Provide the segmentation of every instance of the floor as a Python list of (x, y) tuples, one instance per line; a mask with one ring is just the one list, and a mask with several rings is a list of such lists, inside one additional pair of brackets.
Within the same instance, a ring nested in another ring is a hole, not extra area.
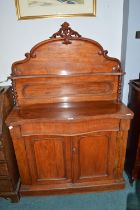
[(73, 195), (57, 196), (35, 197), (27, 197), (21, 198), (20, 202), (15, 204), (1, 198), (0, 199), (0, 210), (54, 210), (140, 210), (140, 181), (134, 182), (132, 187), (129, 183), (127, 179), (126, 180), (126, 188), (123, 190), (111, 192), (83, 194), (78, 195), (78, 194)]
[(126, 210), (140, 210), (140, 180), (136, 181), (133, 185), (134, 186), (130, 188), (134, 190), (130, 192), (129, 192), (127, 196), (127, 206)]

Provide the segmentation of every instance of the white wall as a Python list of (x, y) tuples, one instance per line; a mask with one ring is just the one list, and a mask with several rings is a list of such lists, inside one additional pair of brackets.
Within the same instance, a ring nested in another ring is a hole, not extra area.
[[(129, 80), (136, 79), (139, 77), (140, 69), (140, 39), (135, 39), (135, 35), (136, 31), (140, 31), (140, 0), (127, 0), (125, 1), (129, 1), (129, 7), (128, 26), (128, 34), (126, 38), (127, 41), (126, 46), (126, 55), (124, 56), (123, 54), (123, 58), (126, 57), (124, 58), (126, 59), (122, 59), (122, 63), (125, 68), (126, 75), (125, 76), (123, 94), (123, 100), (126, 104), (128, 100), (128, 96), (129, 86), (128, 84)], [(127, 24), (127, 20), (126, 19), (125, 24)]]
[(97, 17), (84, 17), (62, 18), (41, 19), (27, 20), (17, 20), (15, 7), (14, 0), (0, 0), (0, 62), (0, 80), (4, 80), (11, 72), (11, 64), (15, 61), (24, 58), (24, 54), (29, 51), (35, 44), (45, 39), (49, 38), (52, 34), (58, 30), (61, 24), (65, 21), (69, 22), (72, 28), (80, 33), (83, 37), (91, 38), (99, 42), (103, 47), (109, 51), (109, 55), (120, 59), (121, 55), (121, 46), (122, 32), (123, 10), (123, 0), (119, 0), (115, 1), (111, 0), (97, 0)]

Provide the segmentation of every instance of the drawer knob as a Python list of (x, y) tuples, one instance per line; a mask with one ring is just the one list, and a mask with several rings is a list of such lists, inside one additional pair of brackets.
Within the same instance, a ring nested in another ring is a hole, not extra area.
[(72, 149), (73, 154), (74, 153), (76, 152), (76, 148), (74, 146)]
[(13, 129), (13, 126), (9, 126), (9, 130)]

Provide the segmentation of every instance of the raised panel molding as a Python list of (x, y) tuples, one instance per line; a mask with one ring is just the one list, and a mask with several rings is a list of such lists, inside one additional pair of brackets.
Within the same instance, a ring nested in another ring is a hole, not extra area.
[(75, 156), (75, 162), (76, 166), (75, 177), (76, 175), (75, 181), (78, 182), (82, 182), (95, 181), (103, 179), (112, 179), (112, 178), (115, 162), (114, 154), (116, 150), (117, 144), (116, 145), (117, 132), (111, 132), (105, 131), (107, 132), (97, 132), (77, 137), (76, 138), (76, 145), (74, 142), (74, 146), (77, 148)]
[[(42, 82), (43, 83), (37, 83), (35, 84), (31, 83), (24, 86), (22, 92), (23, 97), (28, 98), (34, 98), (38, 97), (43, 98), (47, 96), (50, 97), (57, 97), (59, 94), (59, 97), (63, 97), (63, 96), (67, 95), (67, 97), (77, 94), (80, 95), (102, 95), (106, 94), (107, 95), (112, 94), (113, 88), (114, 85), (109, 81), (110, 82), (106, 82), (100, 81), (102, 82), (85, 82), (81, 87), (81, 83), (69, 83), (61, 84), (57, 83), (50, 86), (47, 82), (47, 84)], [(53, 88), (53, 92), (52, 90)]]
[(67, 158), (67, 153), (70, 153), (70, 143), (66, 141), (67, 140), (61, 137), (44, 137), (38, 136), (34, 137), (31, 137), (31, 138), (30, 142), (29, 139), (25, 140), (26, 147), (30, 150), (27, 155), (29, 160), (31, 160), (29, 164), (30, 174), (32, 174), (33, 179), (32, 180), (33, 183), (50, 183), (54, 181), (56, 182), (63, 181), (71, 179), (71, 172), (69, 167), (67, 167), (69, 160), (70, 157)]

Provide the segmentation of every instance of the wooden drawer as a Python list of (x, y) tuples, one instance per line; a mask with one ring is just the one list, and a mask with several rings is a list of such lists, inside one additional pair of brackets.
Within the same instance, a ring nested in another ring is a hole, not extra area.
[(12, 190), (11, 182), (8, 180), (4, 179), (0, 179), (0, 192), (7, 192)]
[(22, 125), (21, 124), (21, 128), (22, 136), (37, 135), (64, 135), (62, 136), (69, 135), (80, 135), (86, 133), (90, 133), (96, 131), (118, 131), (119, 129), (119, 124), (120, 120), (118, 119), (100, 119), (80, 121), (74, 121), (71, 119), (68, 121), (42, 122), (27, 123)]
[(1, 161), (5, 160), (5, 156), (2, 150), (0, 150), (0, 161)]
[(8, 169), (6, 163), (0, 163), (0, 176), (7, 176), (8, 174)]

